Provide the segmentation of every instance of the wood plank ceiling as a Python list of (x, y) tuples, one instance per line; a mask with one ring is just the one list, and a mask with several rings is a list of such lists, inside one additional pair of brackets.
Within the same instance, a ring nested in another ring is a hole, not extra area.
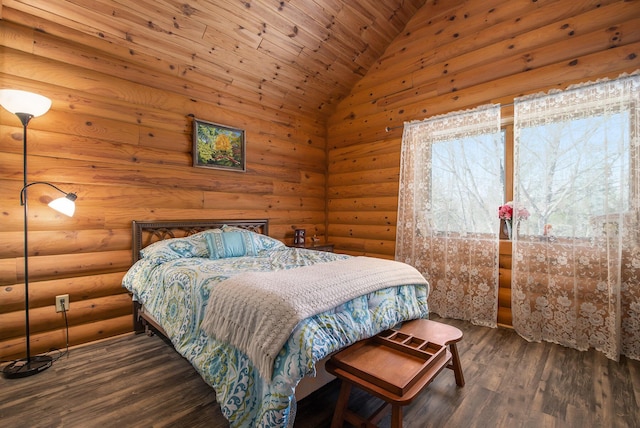
[(42, 31), (76, 41), (81, 45), (105, 50), (124, 64), (135, 65), (155, 72), (175, 75), (188, 82), (206, 85), (221, 96), (229, 96), (291, 113), (317, 115), (326, 119), (338, 102), (349, 94), (352, 87), (374, 64), (389, 44), (402, 30), (407, 22), (427, 0), (91, 0), (0, 0), (2, 18), (34, 27)]

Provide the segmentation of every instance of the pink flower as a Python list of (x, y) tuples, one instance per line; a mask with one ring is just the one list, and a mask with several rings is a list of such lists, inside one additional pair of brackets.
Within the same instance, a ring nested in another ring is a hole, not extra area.
[[(512, 220), (514, 216), (514, 205), (512, 201), (510, 201), (499, 207), (498, 214), (499, 219)], [(517, 209), (517, 219), (521, 219), (525, 220), (529, 218), (530, 214), (526, 208), (522, 207)]]
[(507, 220), (511, 220), (513, 216), (513, 207), (511, 202), (509, 202), (499, 207), (498, 214), (499, 218), (502, 219)]

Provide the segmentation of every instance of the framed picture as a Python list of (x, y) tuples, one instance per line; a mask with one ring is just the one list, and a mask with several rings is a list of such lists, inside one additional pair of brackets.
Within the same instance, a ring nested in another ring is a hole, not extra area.
[(244, 130), (234, 128), (194, 118), (193, 139), (193, 167), (199, 167), (212, 168), (245, 172), (245, 134)]

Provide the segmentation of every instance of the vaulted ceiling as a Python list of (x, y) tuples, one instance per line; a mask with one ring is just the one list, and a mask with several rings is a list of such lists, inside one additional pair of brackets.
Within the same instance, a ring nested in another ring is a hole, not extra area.
[(203, 84), (219, 93), (287, 111), (319, 115), (326, 118), (336, 104), (348, 94), (353, 86), (372, 66), (426, 0), (97, 0), (0, 0), (2, 19), (31, 26), (45, 32), (61, 36), (85, 46), (106, 51), (119, 61), (159, 73), (172, 74), (188, 82)]

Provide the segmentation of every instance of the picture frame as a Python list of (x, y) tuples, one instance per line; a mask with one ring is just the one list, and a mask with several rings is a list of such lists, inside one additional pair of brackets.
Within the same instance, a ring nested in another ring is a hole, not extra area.
[(240, 129), (194, 118), (193, 123), (193, 166), (197, 167), (219, 169), (232, 171), (245, 172), (246, 168), (245, 152), (246, 150), (245, 131)]

